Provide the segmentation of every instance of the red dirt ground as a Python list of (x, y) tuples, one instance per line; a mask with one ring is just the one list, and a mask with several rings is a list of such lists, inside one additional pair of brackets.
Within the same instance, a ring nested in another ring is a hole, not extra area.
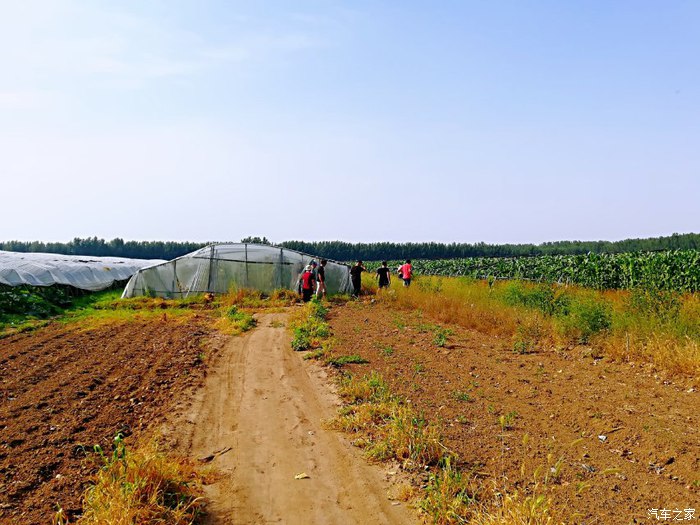
[[(597, 524), (656, 523), (647, 513), (648, 509), (695, 509), (695, 519), (700, 519), (700, 401), (692, 378), (669, 380), (656, 375), (649, 366), (617, 363), (591, 357), (590, 349), (580, 348), (563, 351), (541, 351), (525, 355), (513, 353), (511, 341), (452, 326), (453, 333), (446, 348), (436, 346), (429, 320), (417, 312), (400, 312), (380, 303), (358, 302), (331, 310), (330, 321), (337, 342), (333, 351), (339, 355), (360, 354), (369, 364), (346, 366), (354, 375), (378, 370), (390, 384), (393, 391), (407, 397), (429, 420), (439, 422), (446, 446), (458, 454), (464, 469), (477, 471), (486, 490), (531, 492), (537, 479), (537, 492), (550, 494), (558, 522)], [(559, 458), (563, 458), (560, 478), (551, 480), (551, 469)], [(512, 428), (503, 428), (498, 418), (513, 413)]]
[(201, 316), (183, 324), (163, 317), (156, 320), (142, 320), (82, 332), (77, 325), (53, 324), (36, 332), (13, 336), (0, 341), (0, 523), (17, 525), (49, 523), (59, 504), (71, 518), (81, 513), (80, 498), (95, 464), (86, 460), (86, 454), (96, 443), (109, 452), (113, 437), (119, 432), (129, 437), (127, 445), (156, 427), (163, 419), (180, 393), (201, 383), (205, 370), (198, 357), (212, 333)]

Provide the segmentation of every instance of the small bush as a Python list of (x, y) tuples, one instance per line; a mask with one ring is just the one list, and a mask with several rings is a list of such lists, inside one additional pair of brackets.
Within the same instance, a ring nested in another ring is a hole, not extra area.
[(632, 312), (664, 322), (677, 318), (681, 308), (681, 299), (678, 293), (656, 289), (649, 289), (637, 288), (631, 291), (628, 303), (628, 307)]
[(612, 313), (609, 305), (601, 300), (599, 300), (592, 296), (582, 296), (571, 303), (568, 315), (560, 317), (560, 325), (564, 335), (570, 340), (583, 344), (588, 343), (593, 336), (609, 329), (612, 323)]

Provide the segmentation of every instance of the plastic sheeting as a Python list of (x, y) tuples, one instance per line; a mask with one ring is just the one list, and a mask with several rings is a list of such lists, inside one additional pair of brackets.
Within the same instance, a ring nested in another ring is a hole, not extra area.
[[(276, 289), (297, 289), (299, 277), (305, 266), (313, 260), (320, 262), (319, 258), (284, 248), (267, 245), (237, 243), (210, 245), (168, 262), (140, 270), (128, 282), (122, 296), (126, 298), (143, 295), (170, 298), (179, 298), (206, 292), (225, 293), (234, 288), (250, 288), (269, 293)], [(349, 293), (352, 289), (348, 265), (328, 260), (325, 272), (328, 293)]]
[(26, 285), (39, 286), (50, 286), (55, 284), (68, 285), (85, 290), (96, 291), (110, 287), (115, 281), (123, 281), (128, 279), (141, 268), (163, 262), (162, 260), (151, 260), (110, 257), (103, 257), (81, 256), (31, 252), (27, 253), (0, 251), (0, 284), (12, 286)]

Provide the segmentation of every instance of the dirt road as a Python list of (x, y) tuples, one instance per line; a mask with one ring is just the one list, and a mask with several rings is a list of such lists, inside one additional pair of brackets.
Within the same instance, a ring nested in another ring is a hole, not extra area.
[[(388, 481), (387, 469), (367, 464), (358, 452), (338, 433), (322, 428), (322, 421), (333, 416), (337, 408), (337, 402), (324, 383), (322, 369), (304, 361), (290, 349), (285, 314), (266, 314), (259, 317), (257, 328), (245, 336), (233, 338), (212, 365), (206, 383), (187, 414), (190, 434), (186, 442), (190, 454), (196, 458), (214, 457), (210, 462), (221, 474), (216, 482), (206, 487), (209, 504), (209, 524), (255, 524), (259, 523), (312, 524), (408, 524), (419, 522), (415, 513), (404, 504), (389, 499), (389, 494), (397, 488)], [(306, 479), (294, 479), (300, 473), (308, 475)]]

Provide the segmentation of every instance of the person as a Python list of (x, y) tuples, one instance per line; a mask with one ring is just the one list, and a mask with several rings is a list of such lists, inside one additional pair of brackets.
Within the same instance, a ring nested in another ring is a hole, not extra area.
[(317, 288), (316, 295), (319, 300), (326, 296), (327, 293), (325, 275), (325, 267), (327, 263), (327, 259), (323, 259), (320, 261), (320, 265), (317, 270)]
[(362, 260), (358, 260), (355, 265), (351, 267), (350, 272), (351, 276), (351, 280), (353, 287), (353, 297), (359, 297), (361, 290), (361, 273), (367, 269), (363, 265)]
[(308, 302), (313, 294), (315, 287), (315, 279), (312, 266), (310, 264), (305, 267), (305, 270), (301, 277), (302, 298), (303, 302)]
[(410, 286), (412, 274), (412, 269), (411, 260), (407, 259), (405, 264), (402, 265), (399, 270), (402, 279), (406, 287)]
[(391, 279), (390, 278), (391, 271), (388, 267), (388, 262), (383, 260), (382, 266), (378, 268), (376, 272), (378, 281), (378, 285), (380, 289), (382, 288), (389, 287)]

